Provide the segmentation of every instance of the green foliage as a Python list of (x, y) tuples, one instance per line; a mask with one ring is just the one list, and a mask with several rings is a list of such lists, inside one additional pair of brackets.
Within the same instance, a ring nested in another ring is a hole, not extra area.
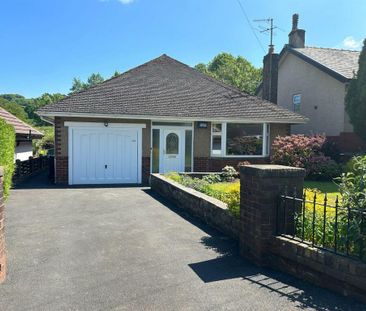
[(359, 68), (356, 76), (350, 83), (346, 97), (346, 110), (349, 116), (355, 132), (362, 138), (366, 141), (366, 129), (365, 125), (366, 121), (366, 38), (364, 44), (359, 60)]
[(29, 118), (25, 110), (24, 106), (21, 105), (17, 103), (9, 101), (4, 98), (0, 97), (0, 107), (1, 107), (9, 112), (21, 120), (28, 123), (29, 122), (31, 121), (27, 118)]
[(4, 194), (6, 199), (9, 194), (9, 190), (11, 186), (14, 169), (14, 160), (15, 138), (15, 132), (13, 126), (9, 125), (4, 121), (0, 119), (0, 164), (4, 169)]
[(27, 112), (28, 116), (29, 119), (32, 120), (32, 123), (37, 126), (42, 126), (49, 125), (49, 124), (42, 120), (36, 113), (37, 110), (42, 107), (46, 105), (54, 103), (60, 101), (65, 95), (58, 93), (53, 94), (45, 93), (44, 94), (37, 98), (31, 99), (29, 99), (27, 104), (25, 107), (25, 111)]
[(45, 93), (37, 98), (28, 99), (20, 95), (14, 94), (6, 94), (0, 95), (0, 106), (1, 106), (8, 111), (13, 114), (18, 118), (27, 123), (33, 125), (38, 126), (49, 125), (44, 121), (36, 114), (36, 110), (48, 104), (53, 103), (58, 101), (64, 97), (64, 95), (57, 93), (53, 94)]
[(90, 75), (87, 81), (88, 87), (94, 86), (98, 84), (103, 82), (104, 80), (104, 78), (98, 73), (94, 73)]
[(206, 65), (201, 63), (196, 65), (195, 68), (201, 72), (221, 81), (228, 84), (233, 86), (241, 90), (250, 94), (254, 94), (257, 86), (260, 82), (262, 78), (262, 70), (254, 67), (251, 63), (244, 58), (240, 56), (236, 57), (228, 53), (221, 53), (213, 58), (213, 60)]
[(366, 211), (366, 157), (355, 157), (353, 160), (353, 167), (351, 171), (343, 174), (339, 179), (340, 183), (340, 191), (342, 195), (345, 206), (355, 209)]
[(74, 78), (72, 83), (72, 87), (70, 89), (71, 93), (79, 92), (86, 89), (88, 87), (87, 83), (82, 82), (79, 78)]
[(54, 148), (54, 127), (52, 126), (46, 126), (39, 128), (39, 130), (44, 133), (44, 137), (42, 139), (34, 140), (33, 143), (33, 148), (35, 155), (47, 155), (50, 150)]
[(193, 178), (187, 175), (181, 175), (172, 171), (164, 176), (185, 186), (206, 194), (219, 200), (227, 204), (229, 210), (234, 216), (239, 217), (240, 211), (240, 181), (236, 180), (235, 182), (222, 182), (222, 177), (218, 174), (210, 174), (202, 178)]
[[(104, 78), (98, 73), (92, 73), (88, 78), (86, 82), (81, 81), (79, 78), (74, 78), (72, 83), (72, 87), (70, 89), (71, 93), (79, 92), (88, 88), (94, 86), (103, 82), (104, 80)], [(118, 76), (120, 73), (117, 71), (116, 70), (112, 77)]]
[(222, 180), (227, 182), (231, 182), (235, 180), (238, 176), (238, 172), (236, 171), (234, 167), (230, 166), (225, 166), (222, 170)]

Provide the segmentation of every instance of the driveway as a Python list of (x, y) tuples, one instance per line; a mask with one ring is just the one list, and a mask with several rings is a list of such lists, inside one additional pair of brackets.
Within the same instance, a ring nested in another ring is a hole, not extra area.
[(8, 273), (6, 282), (0, 286), (0, 310), (294, 310), (306, 308), (325, 310), (366, 310), (364, 306), (281, 273), (258, 268), (239, 257), (236, 243), (215, 231), (184, 215), (145, 188), (104, 188), (28, 189), (13, 190), (6, 206), (6, 238), (8, 253)]

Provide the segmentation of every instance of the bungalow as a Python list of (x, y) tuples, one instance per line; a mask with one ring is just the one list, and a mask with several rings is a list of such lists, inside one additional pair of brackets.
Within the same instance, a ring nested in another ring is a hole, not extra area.
[(165, 173), (171, 171), (189, 172), (194, 171), (218, 171), (227, 164), (236, 165), (241, 161), (266, 162), (270, 153), (270, 144), (275, 136), (288, 133), (290, 124), (301, 124), (306, 122), (306, 118), (298, 114), (246, 93), (209, 77), (165, 54), (157, 58), (86, 90), (69, 96), (56, 103), (42, 107), (37, 114), (55, 124), (55, 183), (82, 184), (127, 184), (146, 183), (151, 172)]
[(23, 161), (29, 159), (29, 157), (33, 156), (33, 152), (32, 139), (41, 139), (44, 135), (39, 131), (22, 121), (4, 109), (0, 107), (0, 119), (2, 119), (7, 123), (13, 126), (15, 130), (16, 136), (16, 144), (15, 148), (14, 161), (17, 160)]

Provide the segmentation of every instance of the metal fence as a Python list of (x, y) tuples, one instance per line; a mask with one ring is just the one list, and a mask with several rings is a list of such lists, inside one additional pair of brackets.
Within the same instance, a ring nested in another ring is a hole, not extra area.
[(342, 198), (338, 196), (330, 198), (327, 194), (308, 192), (304, 191), (300, 199), (296, 194), (297, 192), (295, 188), (291, 196), (286, 190), (279, 198), (277, 210), (277, 234), (282, 235), (309, 244), (314, 247), (324, 249), (342, 255), (366, 261), (366, 210), (353, 209), (342, 205)]

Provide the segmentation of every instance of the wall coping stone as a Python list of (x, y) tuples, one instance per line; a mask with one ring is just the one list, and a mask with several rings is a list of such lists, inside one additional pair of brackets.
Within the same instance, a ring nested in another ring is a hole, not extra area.
[(170, 183), (181, 190), (198, 197), (207, 201), (223, 209), (228, 210), (227, 204), (217, 199), (207, 195), (203, 193), (193, 189), (185, 186), (158, 173), (153, 173), (151, 175), (168, 183)]
[(305, 169), (286, 166), (281, 165), (265, 164), (260, 164), (256, 165), (245, 165), (240, 167), (240, 173), (246, 176), (272, 177), (288, 178), (289, 177), (305, 177), (306, 173)]

